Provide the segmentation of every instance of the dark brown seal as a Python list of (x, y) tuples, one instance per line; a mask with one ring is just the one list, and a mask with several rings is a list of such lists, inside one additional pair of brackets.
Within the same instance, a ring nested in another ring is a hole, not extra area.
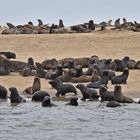
[(39, 77), (35, 77), (33, 83), (34, 84), (30, 87), (26, 88), (23, 92), (25, 94), (30, 94), (30, 95), (35, 93), (37, 91), (41, 90), (41, 85), (40, 78)]
[(123, 95), (122, 90), (122, 89), (121, 85), (115, 85), (114, 90), (114, 100), (121, 103), (133, 103), (134, 101), (134, 100), (128, 97)]

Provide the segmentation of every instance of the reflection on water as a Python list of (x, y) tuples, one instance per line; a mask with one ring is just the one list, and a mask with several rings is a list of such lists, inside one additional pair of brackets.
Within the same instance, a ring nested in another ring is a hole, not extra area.
[(133, 140), (131, 139), (139, 140), (140, 134), (140, 104), (128, 104), (121, 107), (115, 108), (109, 108), (105, 107), (105, 103), (95, 102), (83, 102), (79, 101), (79, 106), (77, 107), (69, 106), (65, 106), (66, 102), (56, 102), (57, 107), (47, 108), (42, 108), (41, 103), (33, 103), (29, 101), (26, 103), (20, 104), (16, 106), (11, 106), (9, 102), (0, 102), (0, 140), (26, 140), (24, 139), (31, 140), (64, 140), (62, 139), (71, 140), (94, 140), (92, 139), (98, 140), (102, 139), (107, 140), (117, 140), (122, 139)]

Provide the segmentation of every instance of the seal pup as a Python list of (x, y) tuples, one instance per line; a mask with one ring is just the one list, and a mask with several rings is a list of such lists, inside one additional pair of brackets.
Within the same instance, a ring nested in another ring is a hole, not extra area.
[(82, 96), (81, 100), (87, 100), (85, 99), (94, 100), (99, 98), (99, 95), (98, 95), (96, 90), (92, 88), (89, 88), (82, 84), (78, 84), (77, 86), (76, 84), (76, 88), (77, 88), (81, 91), (83, 98)]
[(32, 99), (32, 101), (36, 102), (40, 101), (44, 101), (43, 100), (45, 96), (49, 96), (50, 97), (49, 93), (48, 92), (39, 90), (40, 91), (37, 91), (33, 94)]
[(127, 82), (127, 81), (129, 74), (129, 69), (127, 68), (125, 68), (122, 74), (117, 76), (113, 76), (111, 79), (111, 83), (114, 84), (126, 84)]
[(49, 96), (45, 96), (43, 100), (42, 101), (42, 107), (48, 107), (57, 106), (55, 104), (51, 102), (51, 98)]
[(11, 103), (25, 103), (27, 101), (21, 96), (20, 96), (16, 88), (14, 87), (10, 87), (9, 89), (10, 93), (11, 91), (10, 98)]

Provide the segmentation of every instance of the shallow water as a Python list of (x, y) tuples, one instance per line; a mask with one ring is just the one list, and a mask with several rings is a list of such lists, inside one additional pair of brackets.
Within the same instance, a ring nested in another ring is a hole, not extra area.
[(140, 104), (128, 104), (121, 107), (115, 108), (109, 108), (105, 107), (105, 103), (95, 102), (83, 102), (79, 101), (79, 106), (77, 107), (69, 106), (65, 106), (66, 102), (56, 101), (55, 103), (59, 106), (50, 108), (43, 108), (40, 103), (33, 103), (28, 100), (27, 103), (23, 103), (16, 106), (11, 106), (10, 101), (4, 102), (0, 102), (0, 140), (26, 140), (24, 139), (31, 140), (64, 140), (62, 139), (71, 140), (102, 140), (102, 139), (107, 140), (117, 140), (122, 139), (133, 140), (131, 139), (139, 140), (140, 134)]

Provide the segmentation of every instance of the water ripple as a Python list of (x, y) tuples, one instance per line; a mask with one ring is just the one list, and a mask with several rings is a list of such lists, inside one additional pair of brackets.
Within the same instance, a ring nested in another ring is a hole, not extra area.
[(64, 139), (71, 140), (84, 139), (89, 140), (98, 139), (98, 140), (102, 139), (106, 140), (127, 139), (127, 140), (132, 139), (139, 140), (140, 135), (139, 131), (140, 125), (140, 105), (136, 104), (128, 104), (118, 108), (109, 108), (105, 107), (106, 103), (94, 102), (80, 102), (78, 107), (69, 106), (65, 106), (65, 102), (56, 102), (57, 107), (49, 108), (42, 108), (41, 104), (37, 103), (27, 102), (26, 104), (22, 104), (15, 106), (11, 106), (10, 103), (2, 102), (0, 108), (0, 140), (13, 140), (18, 139), (23, 140), (27, 139), (32, 140), (42, 140), (47, 139), (60, 140)]

